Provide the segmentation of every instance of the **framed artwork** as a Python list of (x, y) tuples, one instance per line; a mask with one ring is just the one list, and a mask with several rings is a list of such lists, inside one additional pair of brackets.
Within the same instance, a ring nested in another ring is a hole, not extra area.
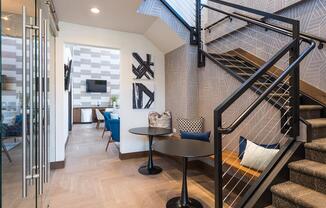
[(138, 53), (134, 52), (133, 54), (132, 52), (133, 59), (132, 70), (134, 77), (134, 79), (139, 80), (153, 80), (155, 76), (154, 67), (155, 66), (153, 60), (153, 58), (151, 54), (147, 54), (145, 55), (147, 56), (143, 57)]
[(154, 83), (134, 83), (132, 84), (133, 86), (133, 109), (149, 109), (154, 107), (155, 95)]

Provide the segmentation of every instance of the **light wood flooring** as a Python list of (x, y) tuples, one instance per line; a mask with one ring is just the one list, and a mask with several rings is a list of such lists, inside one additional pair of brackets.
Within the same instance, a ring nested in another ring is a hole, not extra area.
[[(114, 144), (110, 144), (108, 152), (105, 152), (105, 146), (108, 138), (101, 139), (102, 129), (97, 130), (94, 125), (74, 125), (67, 148), (66, 159), (66, 168), (53, 171), (48, 198), (50, 204), (50, 208), (134, 208), (164, 208), (168, 199), (180, 195), (182, 174), (177, 163), (167, 158), (154, 157), (154, 163), (160, 166), (165, 170), (161, 174), (153, 176), (143, 176), (138, 173), (138, 167), (146, 163), (146, 158), (133, 159), (121, 161), (118, 157), (118, 149)], [(188, 181), (189, 195), (201, 201), (204, 207), (213, 207), (214, 201), (213, 188), (214, 184), (212, 180), (200, 172), (190, 169)]]

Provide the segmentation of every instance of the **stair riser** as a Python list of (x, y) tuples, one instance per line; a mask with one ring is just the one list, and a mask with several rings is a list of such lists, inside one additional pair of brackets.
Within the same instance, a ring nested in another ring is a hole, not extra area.
[(326, 152), (322, 152), (317, 150), (311, 149), (306, 148), (305, 153), (305, 155), (306, 159), (322, 163), (325, 163), (326, 165)]
[(326, 127), (321, 127), (323, 128), (312, 128), (311, 131), (311, 135), (312, 139), (311, 137), (312, 140), (326, 137)]
[(326, 194), (326, 180), (324, 179), (305, 174), (294, 170), (290, 170), (290, 180), (295, 183), (299, 184), (306, 187), (319, 192), (322, 193)]
[(300, 111), (300, 116), (304, 118), (305, 119), (309, 119), (320, 118), (321, 116), (321, 111), (319, 110), (309, 110), (311, 111), (306, 110), (304, 111)]
[(272, 198), (273, 204), (274, 207), (279, 208), (298, 208), (298, 206), (290, 201), (286, 199), (284, 199), (274, 194), (273, 194)]

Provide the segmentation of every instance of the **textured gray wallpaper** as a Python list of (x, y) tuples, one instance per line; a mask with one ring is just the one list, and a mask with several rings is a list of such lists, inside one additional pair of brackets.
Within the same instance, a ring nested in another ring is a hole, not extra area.
[(197, 68), (195, 63), (196, 61), (196, 51), (194, 47), (188, 45), (184, 45), (173, 51), (165, 55), (165, 63), (166, 97), (166, 109), (171, 111), (173, 114), (173, 127), (177, 128), (176, 120), (178, 117), (185, 118), (193, 118), (197, 117), (198, 113), (198, 89)]
[[(73, 58), (72, 70), (73, 102), (73, 106), (97, 106), (95, 105), (108, 106), (110, 103), (110, 97), (113, 95), (119, 96), (120, 92), (120, 51), (116, 49), (111, 49), (87, 46), (77, 45), (73, 45)], [(89, 79), (107, 80), (107, 93), (86, 93), (86, 80)]]

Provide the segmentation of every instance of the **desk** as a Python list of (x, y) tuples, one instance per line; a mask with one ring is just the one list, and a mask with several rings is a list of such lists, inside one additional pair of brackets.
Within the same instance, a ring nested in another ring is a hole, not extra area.
[(74, 124), (78, 124), (81, 123), (81, 109), (92, 109), (92, 122), (97, 122), (97, 120), (95, 110), (98, 109), (102, 112), (103, 112), (107, 109), (110, 108), (108, 109), (113, 109), (112, 106), (91, 106), (89, 107), (74, 107), (73, 110), (73, 122)]

